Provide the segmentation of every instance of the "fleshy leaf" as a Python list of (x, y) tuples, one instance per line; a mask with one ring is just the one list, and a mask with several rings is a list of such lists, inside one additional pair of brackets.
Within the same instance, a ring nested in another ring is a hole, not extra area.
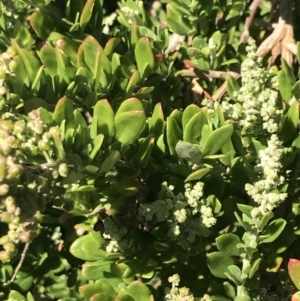
[(164, 117), (164, 116), (161, 103), (157, 103), (152, 114), (152, 116), (149, 123), (150, 132), (155, 134), (156, 139), (157, 138), (161, 135), (163, 134), (165, 126)]
[(65, 129), (74, 128), (74, 123), (73, 106), (72, 101), (67, 97), (65, 96), (59, 100), (56, 106), (54, 111), (53, 118), (54, 121), (59, 127), (64, 120), (65, 122)]
[(138, 41), (135, 48), (135, 56), (137, 63), (138, 68), (141, 78), (146, 78), (152, 71), (155, 65), (155, 61), (154, 56), (152, 49), (152, 47), (147, 37), (143, 37), (138, 40)]
[(233, 126), (231, 125), (227, 125), (217, 129), (210, 134), (207, 139), (202, 151), (204, 156), (207, 155), (212, 155), (219, 151), (227, 140), (230, 139), (233, 132)]
[(106, 99), (105, 99), (98, 101), (94, 108), (93, 118), (92, 122), (91, 129), (93, 129), (92, 134), (91, 133), (92, 138), (98, 134), (103, 134), (106, 141), (113, 138), (115, 133), (114, 113), (109, 103)]
[(137, 139), (144, 128), (146, 123), (146, 117), (144, 112), (138, 111), (132, 111), (128, 112), (122, 113), (115, 118), (115, 126), (116, 132), (115, 136), (116, 140), (122, 143), (122, 144), (126, 144), (132, 142)]
[(227, 276), (224, 274), (226, 273), (229, 266), (234, 265), (234, 262), (232, 258), (228, 256), (221, 252), (212, 252), (207, 255), (207, 264), (212, 274), (216, 277), (221, 278), (225, 278), (226, 280)]
[(216, 238), (216, 243), (219, 251), (227, 255), (232, 256), (239, 256), (239, 251), (237, 247), (237, 244), (241, 242), (239, 237), (237, 235), (233, 234), (222, 234)]
[(172, 155), (176, 155), (176, 146), (180, 139), (181, 141), (182, 139), (182, 132), (177, 123), (175, 118), (170, 116), (170, 117), (167, 118), (167, 140), (171, 156)]
[(191, 143), (183, 141), (180, 140), (177, 144), (175, 149), (178, 156), (182, 158), (183, 159), (190, 161), (198, 165), (203, 157), (203, 155), (199, 148), (199, 146), (191, 144)]
[(121, 114), (126, 112), (139, 111), (143, 112), (144, 110), (142, 102), (139, 99), (135, 98), (129, 98), (122, 102), (116, 114), (116, 118), (117, 117)]
[(87, 0), (87, 1), (82, 11), (79, 22), (82, 29), (84, 29), (90, 20), (95, 2), (95, 0)]
[(299, 291), (300, 289), (300, 261), (296, 259), (289, 259), (288, 266), (288, 272), (290, 277), (294, 284), (297, 288)]

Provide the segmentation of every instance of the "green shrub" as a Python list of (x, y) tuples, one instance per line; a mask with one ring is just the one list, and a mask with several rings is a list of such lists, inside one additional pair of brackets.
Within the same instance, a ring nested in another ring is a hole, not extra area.
[[(114, 11), (115, 3), (98, 0), (26, 0), (0, 3), (0, 112), (0, 270), (0, 300), (112, 300), (127, 301), (168, 300), (235, 301), (268, 300), (269, 288), (276, 286), (271, 300), (282, 300), (297, 292), (289, 279), (287, 265), (289, 258), (298, 258), (299, 206), (299, 80), (296, 70), (299, 66), (300, 49), (293, 39), (293, 30), (281, 38), (282, 58), (278, 63), (269, 53), (257, 24), (258, 20), (268, 22), (272, 8), (268, 1), (260, 2), (248, 39), (246, 18), (250, 7), (249, 1), (207, 1), (185, 0), (143, 1), (121, 0)], [(286, 4), (281, 4), (280, 17)], [(239, 42), (246, 37), (247, 45)], [(295, 4), (294, 14), (300, 13)]]

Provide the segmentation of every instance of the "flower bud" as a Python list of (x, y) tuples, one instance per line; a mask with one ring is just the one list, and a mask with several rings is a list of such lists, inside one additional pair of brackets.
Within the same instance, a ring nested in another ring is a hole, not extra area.
[(17, 53), (15, 49), (11, 46), (9, 46), (6, 51), (7, 54), (11, 57), (15, 56)]
[(59, 165), (58, 171), (60, 176), (63, 177), (67, 177), (68, 175), (68, 168), (67, 164), (63, 163)]
[(9, 241), (9, 239), (8, 235), (4, 235), (6, 236), (2, 236), (0, 239), (0, 245), (3, 245), (8, 243)]
[(19, 134), (23, 133), (23, 132), (25, 129), (26, 125), (24, 121), (22, 120), (18, 120), (20, 121), (15, 122), (14, 127), (14, 132), (15, 134)]
[(7, 179), (11, 180), (15, 180), (19, 178), (23, 171), (23, 167), (22, 166), (18, 164), (15, 164), (11, 166), (8, 170), (8, 172)]
[(1, 251), (0, 254), (0, 261), (2, 261), (4, 263), (9, 262), (11, 258), (10, 257), (8, 253), (4, 251)]
[(8, 67), (9, 67), (9, 71), (12, 73), (15, 72), (15, 71), (17, 67), (17, 62), (13, 60), (11, 62), (10, 60)]
[(13, 219), (13, 215), (7, 212), (2, 212), (0, 215), (1, 222), (9, 224)]
[(38, 143), (38, 147), (41, 151), (45, 151), (49, 150), (49, 143), (45, 142), (44, 140), (40, 140)]
[(52, 173), (52, 175), (53, 179), (57, 179), (59, 175), (59, 172), (57, 170), (53, 170)]
[(30, 242), (31, 238), (30, 232), (28, 231), (23, 231), (19, 233), (19, 240), (24, 243), (26, 243)]
[(3, 246), (6, 252), (10, 253), (14, 253), (15, 251), (15, 245), (13, 243), (9, 242)]
[(6, 173), (6, 167), (4, 165), (0, 165), (0, 181), (3, 181), (5, 179)]
[(7, 184), (4, 184), (0, 185), (0, 196), (3, 196), (7, 194), (9, 190), (9, 185)]
[(13, 125), (12, 121), (8, 120), (1, 120), (0, 123), (0, 129), (4, 130), (8, 133), (13, 130)]

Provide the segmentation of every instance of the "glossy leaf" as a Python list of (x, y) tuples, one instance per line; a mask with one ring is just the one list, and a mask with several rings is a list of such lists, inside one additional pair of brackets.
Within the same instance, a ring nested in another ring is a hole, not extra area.
[(291, 301), (300, 301), (300, 292), (297, 292), (293, 294), (291, 298)]
[(79, 291), (82, 296), (87, 299), (89, 299), (93, 297), (95, 295), (99, 293), (103, 293), (109, 296), (114, 297), (117, 295), (115, 291), (111, 285), (100, 283), (102, 282), (98, 282), (94, 283), (90, 283), (79, 287)]
[(299, 120), (299, 103), (298, 101), (294, 101), (292, 105), (290, 107), (285, 117), (284, 124), (281, 132), (282, 138), (282, 139), (284, 142), (288, 141), (293, 138), (296, 134), (298, 124)]
[(17, 52), (20, 56), (23, 62), (27, 72), (28, 76), (29, 79), (31, 83), (34, 82), (37, 73), (41, 66), (40, 62), (38, 60), (33, 54), (28, 51), (24, 49), (21, 49), (17, 43), (14, 39), (11, 40), (12, 46)]
[(288, 272), (290, 277), (294, 284), (297, 288), (299, 291), (300, 289), (300, 261), (296, 259), (289, 259), (288, 266)]
[(185, 109), (182, 116), (182, 121), (183, 131), (185, 131), (187, 125), (195, 115), (201, 112), (201, 109), (197, 106), (195, 104), (191, 104), (186, 108)]
[(207, 255), (207, 265), (211, 272), (215, 277), (222, 278), (226, 279), (228, 277), (224, 274), (227, 272), (228, 266), (233, 265), (234, 265), (234, 262), (232, 258), (228, 256), (221, 252), (212, 252)]
[(144, 112), (143, 104), (142, 103), (139, 99), (135, 98), (131, 98), (122, 102), (116, 114), (116, 118), (117, 117), (121, 114), (127, 112), (137, 111)]
[(75, 123), (74, 125), (73, 105), (71, 99), (70, 99), (65, 96), (59, 100), (55, 108), (53, 116), (53, 121), (59, 126), (61, 125), (64, 120), (65, 122), (65, 129), (74, 128)]
[(137, 139), (138, 139), (140, 134), (144, 128), (146, 123), (146, 117), (144, 113), (145, 112), (137, 111), (131, 111), (129, 112), (125, 112), (118, 115), (115, 119), (115, 126), (116, 132), (115, 136), (116, 140), (122, 143), (122, 144), (126, 144), (132, 142)]
[(55, 52), (55, 48), (48, 46), (45, 45), (41, 48), (40, 53), (40, 57), (42, 62), (45, 66), (45, 69), (48, 74), (53, 78), (57, 73), (57, 62)]
[(82, 275), (85, 279), (92, 280), (96, 281), (102, 278), (104, 278), (103, 273), (111, 271), (110, 270), (111, 261), (110, 261), (103, 259), (101, 260), (91, 262), (87, 262), (82, 265)]
[(230, 139), (233, 132), (233, 126), (231, 125), (227, 125), (217, 129), (212, 133), (208, 136), (207, 140), (202, 150), (204, 156), (207, 155), (212, 155), (219, 151), (228, 139)]
[(70, 251), (72, 255), (80, 259), (88, 261), (93, 261), (101, 259), (105, 256), (105, 251), (104, 251), (100, 249), (101, 243), (101, 238), (99, 234), (99, 241), (98, 246), (95, 242), (91, 236), (92, 235), (85, 235), (81, 237), (80, 237), (73, 242), (70, 248)]
[(279, 85), (279, 90), (282, 97), (284, 101), (288, 102), (292, 97), (292, 89), (293, 87), (288, 77), (288, 76), (283, 69), (279, 71), (279, 75), (278, 79)]
[(200, 111), (200, 112), (191, 117), (191, 119), (186, 121), (188, 122), (187, 123), (185, 127), (184, 126), (183, 140), (192, 143), (199, 143), (202, 131), (203, 126), (207, 123), (207, 120), (204, 112)]
[(176, 146), (180, 139), (181, 141), (182, 139), (182, 132), (177, 123), (175, 118), (170, 116), (170, 117), (167, 118), (167, 140), (171, 156), (172, 155), (176, 155)]
[(55, 31), (56, 31), (56, 27), (55, 23), (52, 18), (48, 15), (39, 11), (35, 11), (30, 17), (30, 23), (37, 36), (43, 40), (47, 40), (51, 33)]
[(135, 158), (135, 160), (137, 163), (141, 168), (145, 168), (149, 161), (151, 156), (153, 145), (154, 147), (154, 141), (155, 139), (153, 133), (151, 136), (150, 134), (147, 138), (143, 138), (139, 139), (139, 145)]
[(114, 38), (110, 38), (106, 44), (104, 48), (104, 51), (105, 55), (109, 56), (113, 54), (116, 47), (120, 44), (121, 40), (121, 39), (117, 37), (112, 37)]
[(104, 160), (101, 164), (99, 172), (101, 173), (105, 173), (111, 170), (119, 160), (120, 160), (121, 156), (120, 152), (116, 150), (113, 150)]
[(95, 0), (87, 0), (87, 1), (81, 13), (80, 19), (79, 22), (81, 28), (84, 29), (89, 22), (92, 15), (93, 8), (95, 3)]
[(99, 154), (100, 150), (104, 140), (104, 135), (102, 134), (100, 134), (96, 136), (93, 140), (93, 147), (91, 152), (89, 156), (89, 159), (92, 160)]
[(93, 119), (92, 118), (91, 130), (91, 134), (92, 138), (99, 134), (103, 134), (106, 141), (113, 138), (115, 133), (115, 128), (114, 113), (109, 103), (106, 99), (105, 99), (98, 101), (94, 108)]
[(229, 75), (226, 81), (227, 91), (229, 95), (232, 99), (235, 99), (237, 94), (236, 94), (240, 89), (240, 87), (237, 81), (230, 75)]
[(201, 168), (191, 173), (185, 180), (185, 182), (200, 180), (201, 178), (211, 171), (211, 168)]
[(262, 244), (263, 243), (270, 243), (274, 241), (281, 233), (284, 229), (286, 225), (287, 222), (284, 219), (280, 218), (275, 220), (274, 220), (265, 227), (265, 229), (259, 237)]
[(132, 74), (131, 78), (130, 79), (126, 88), (126, 92), (128, 93), (133, 92), (137, 85), (140, 80), (140, 75), (138, 70), (135, 70)]
[(115, 299), (115, 298), (110, 296), (103, 293), (99, 293), (94, 295), (90, 298), (90, 301), (114, 301)]
[(216, 243), (219, 251), (227, 255), (232, 256), (239, 256), (239, 251), (237, 247), (237, 244), (241, 242), (240, 238), (237, 235), (233, 234), (222, 234), (216, 238)]
[(131, 283), (130, 283), (127, 289), (128, 295), (129, 295), (136, 301), (154, 301), (153, 295), (152, 294), (148, 287), (143, 283), (139, 281), (135, 281)]
[(157, 139), (161, 134), (163, 134), (165, 126), (164, 118), (164, 114), (163, 112), (161, 103), (157, 103), (154, 108), (151, 119), (150, 118), (149, 124), (150, 132), (154, 134)]
[(199, 146), (183, 141), (180, 140), (177, 144), (175, 148), (177, 155), (183, 159), (190, 161), (198, 165), (203, 157), (203, 155), (199, 148)]
[(9, 295), (9, 299), (18, 301), (22, 301), (26, 300), (24, 296), (18, 292), (14, 290), (10, 291)]
[(147, 37), (143, 37), (138, 40), (138, 41), (136, 45), (134, 53), (135, 53), (135, 57), (137, 62), (137, 65), (141, 78), (146, 78), (154, 68), (155, 64), (154, 53), (153, 55), (152, 47)]

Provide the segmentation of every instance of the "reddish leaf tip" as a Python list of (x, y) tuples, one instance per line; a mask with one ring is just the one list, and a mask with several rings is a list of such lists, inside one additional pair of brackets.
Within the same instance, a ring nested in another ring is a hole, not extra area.
[(195, 64), (188, 60), (184, 60), (183, 63), (184, 61), (184, 65), (188, 68), (194, 68), (197, 66)]

